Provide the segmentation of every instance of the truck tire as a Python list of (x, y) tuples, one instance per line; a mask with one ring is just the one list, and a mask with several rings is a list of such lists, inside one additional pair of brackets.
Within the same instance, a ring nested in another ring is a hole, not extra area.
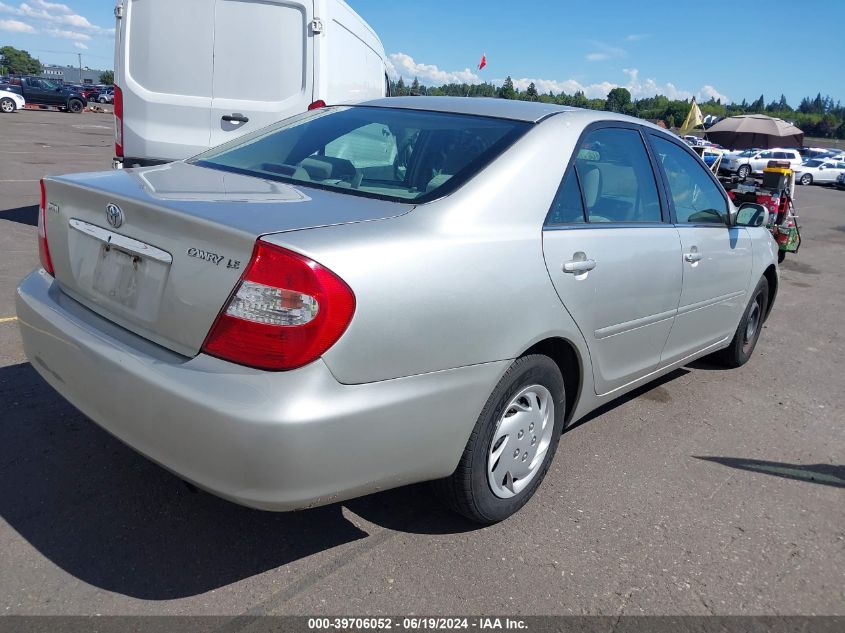
[(78, 113), (82, 112), (85, 106), (81, 100), (76, 98), (68, 100), (67, 107), (67, 111), (73, 113)]
[(13, 113), (16, 109), (16, 105), (12, 98), (5, 97), (0, 100), (0, 112), (7, 113)]

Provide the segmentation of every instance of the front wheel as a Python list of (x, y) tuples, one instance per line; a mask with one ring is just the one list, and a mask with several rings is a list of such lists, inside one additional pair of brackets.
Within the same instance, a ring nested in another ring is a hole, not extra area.
[(5, 97), (5, 98), (0, 99), (0, 110), (4, 113), (13, 113), (16, 109), (16, 105), (12, 98)]
[(559, 368), (550, 358), (540, 355), (529, 355), (516, 360), (497, 384), (479, 416), (456, 470), (450, 477), (433, 483), (436, 494), (453, 510), (479, 523), (491, 524), (503, 520), (518, 511), (533, 495), (545, 476), (555, 453), (562, 431), (565, 413), (565, 394), (563, 378)]
[(800, 179), (800, 184), (805, 185), (811, 185), (813, 181), (812, 175), (808, 173), (804, 173)]
[(81, 113), (85, 106), (82, 101), (78, 99), (70, 99), (67, 105), (67, 110), (72, 113)]
[(742, 366), (748, 361), (753, 353), (761, 332), (768, 305), (768, 282), (764, 276), (758, 283), (729, 346), (714, 355), (715, 359), (726, 367), (735, 368)]
[(751, 169), (749, 165), (741, 165), (737, 171), (737, 175), (740, 179), (744, 179), (748, 177), (751, 173)]

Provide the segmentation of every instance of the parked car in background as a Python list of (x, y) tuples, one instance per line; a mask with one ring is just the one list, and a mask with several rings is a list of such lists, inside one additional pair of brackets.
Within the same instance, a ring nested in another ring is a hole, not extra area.
[(789, 162), (793, 169), (801, 165), (802, 159), (798, 151), (794, 149), (784, 149), (776, 148), (757, 152), (751, 151), (744, 152), (736, 156), (728, 156), (722, 161), (721, 170), (736, 174), (740, 178), (745, 178), (754, 173), (761, 173), (771, 160), (775, 160)]
[(24, 76), (20, 77), (16, 76), (11, 79), (7, 90), (19, 94), (30, 104), (53, 106), (74, 113), (82, 112), (86, 104), (86, 100), (82, 93), (64, 84), (41, 78)]
[(766, 226), (767, 210), (759, 204), (734, 208), (720, 183), (685, 143), (665, 130), (633, 117), (532, 102), (440, 97), (400, 97), (303, 113), (190, 159), (148, 168), (44, 178), (41, 189), (39, 245), (42, 267), (23, 280), (15, 296), (24, 350), (47, 383), (109, 432), (190, 482), (238, 503), (274, 511), (310, 507), (429, 479), (449, 507), (481, 523), (500, 522), (525, 504), (544, 479), (564, 428), (617, 397), (708, 354), (732, 368), (749, 361), (777, 293), (777, 246)]
[(825, 159), (813, 159), (806, 161), (800, 166), (795, 169), (795, 173), (796, 181), (803, 185), (818, 184), (828, 184), (835, 183), (839, 175), (845, 172), (845, 160)]
[(114, 90), (112, 89), (101, 91), (98, 99), (98, 102), (103, 104), (108, 103), (113, 103), (114, 99)]
[(819, 158), (829, 158), (842, 153), (842, 151), (828, 148), (799, 148), (798, 150), (804, 160)]
[[(115, 167), (158, 164), (186, 157), (311, 108), (330, 103), (350, 103), (387, 95), (385, 48), (371, 27), (342, 0), (288, 0), (284, 2), (180, 0), (181, 11), (173, 12), (173, 0), (146, 0), (118, 4), (115, 51)], [(190, 45), (185, 41), (184, 32), (191, 32)]]
[(21, 109), (25, 106), (26, 102), (24, 97), (17, 93), (2, 89), (0, 89), (0, 112), (7, 114), (15, 112), (16, 110)]

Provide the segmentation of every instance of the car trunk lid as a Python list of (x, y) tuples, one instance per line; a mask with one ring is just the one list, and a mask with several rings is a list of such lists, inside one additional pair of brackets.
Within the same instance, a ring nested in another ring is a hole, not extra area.
[(197, 354), (210, 328), (249, 261), (257, 238), (265, 234), (389, 218), (408, 212), (413, 206), (302, 187), (177, 162), (159, 167), (58, 177), (45, 179), (47, 237), (57, 279), (63, 291), (81, 303), (124, 328), (183, 355), (190, 356)]

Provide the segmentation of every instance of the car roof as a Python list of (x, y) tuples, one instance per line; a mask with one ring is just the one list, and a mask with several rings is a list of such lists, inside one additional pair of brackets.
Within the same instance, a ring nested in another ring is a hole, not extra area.
[(482, 97), (451, 97), (421, 96), (419, 97), (390, 97), (361, 102), (352, 105), (400, 108), (460, 114), (469, 114), (531, 122), (537, 122), (551, 115), (580, 109), (560, 105), (505, 99)]

